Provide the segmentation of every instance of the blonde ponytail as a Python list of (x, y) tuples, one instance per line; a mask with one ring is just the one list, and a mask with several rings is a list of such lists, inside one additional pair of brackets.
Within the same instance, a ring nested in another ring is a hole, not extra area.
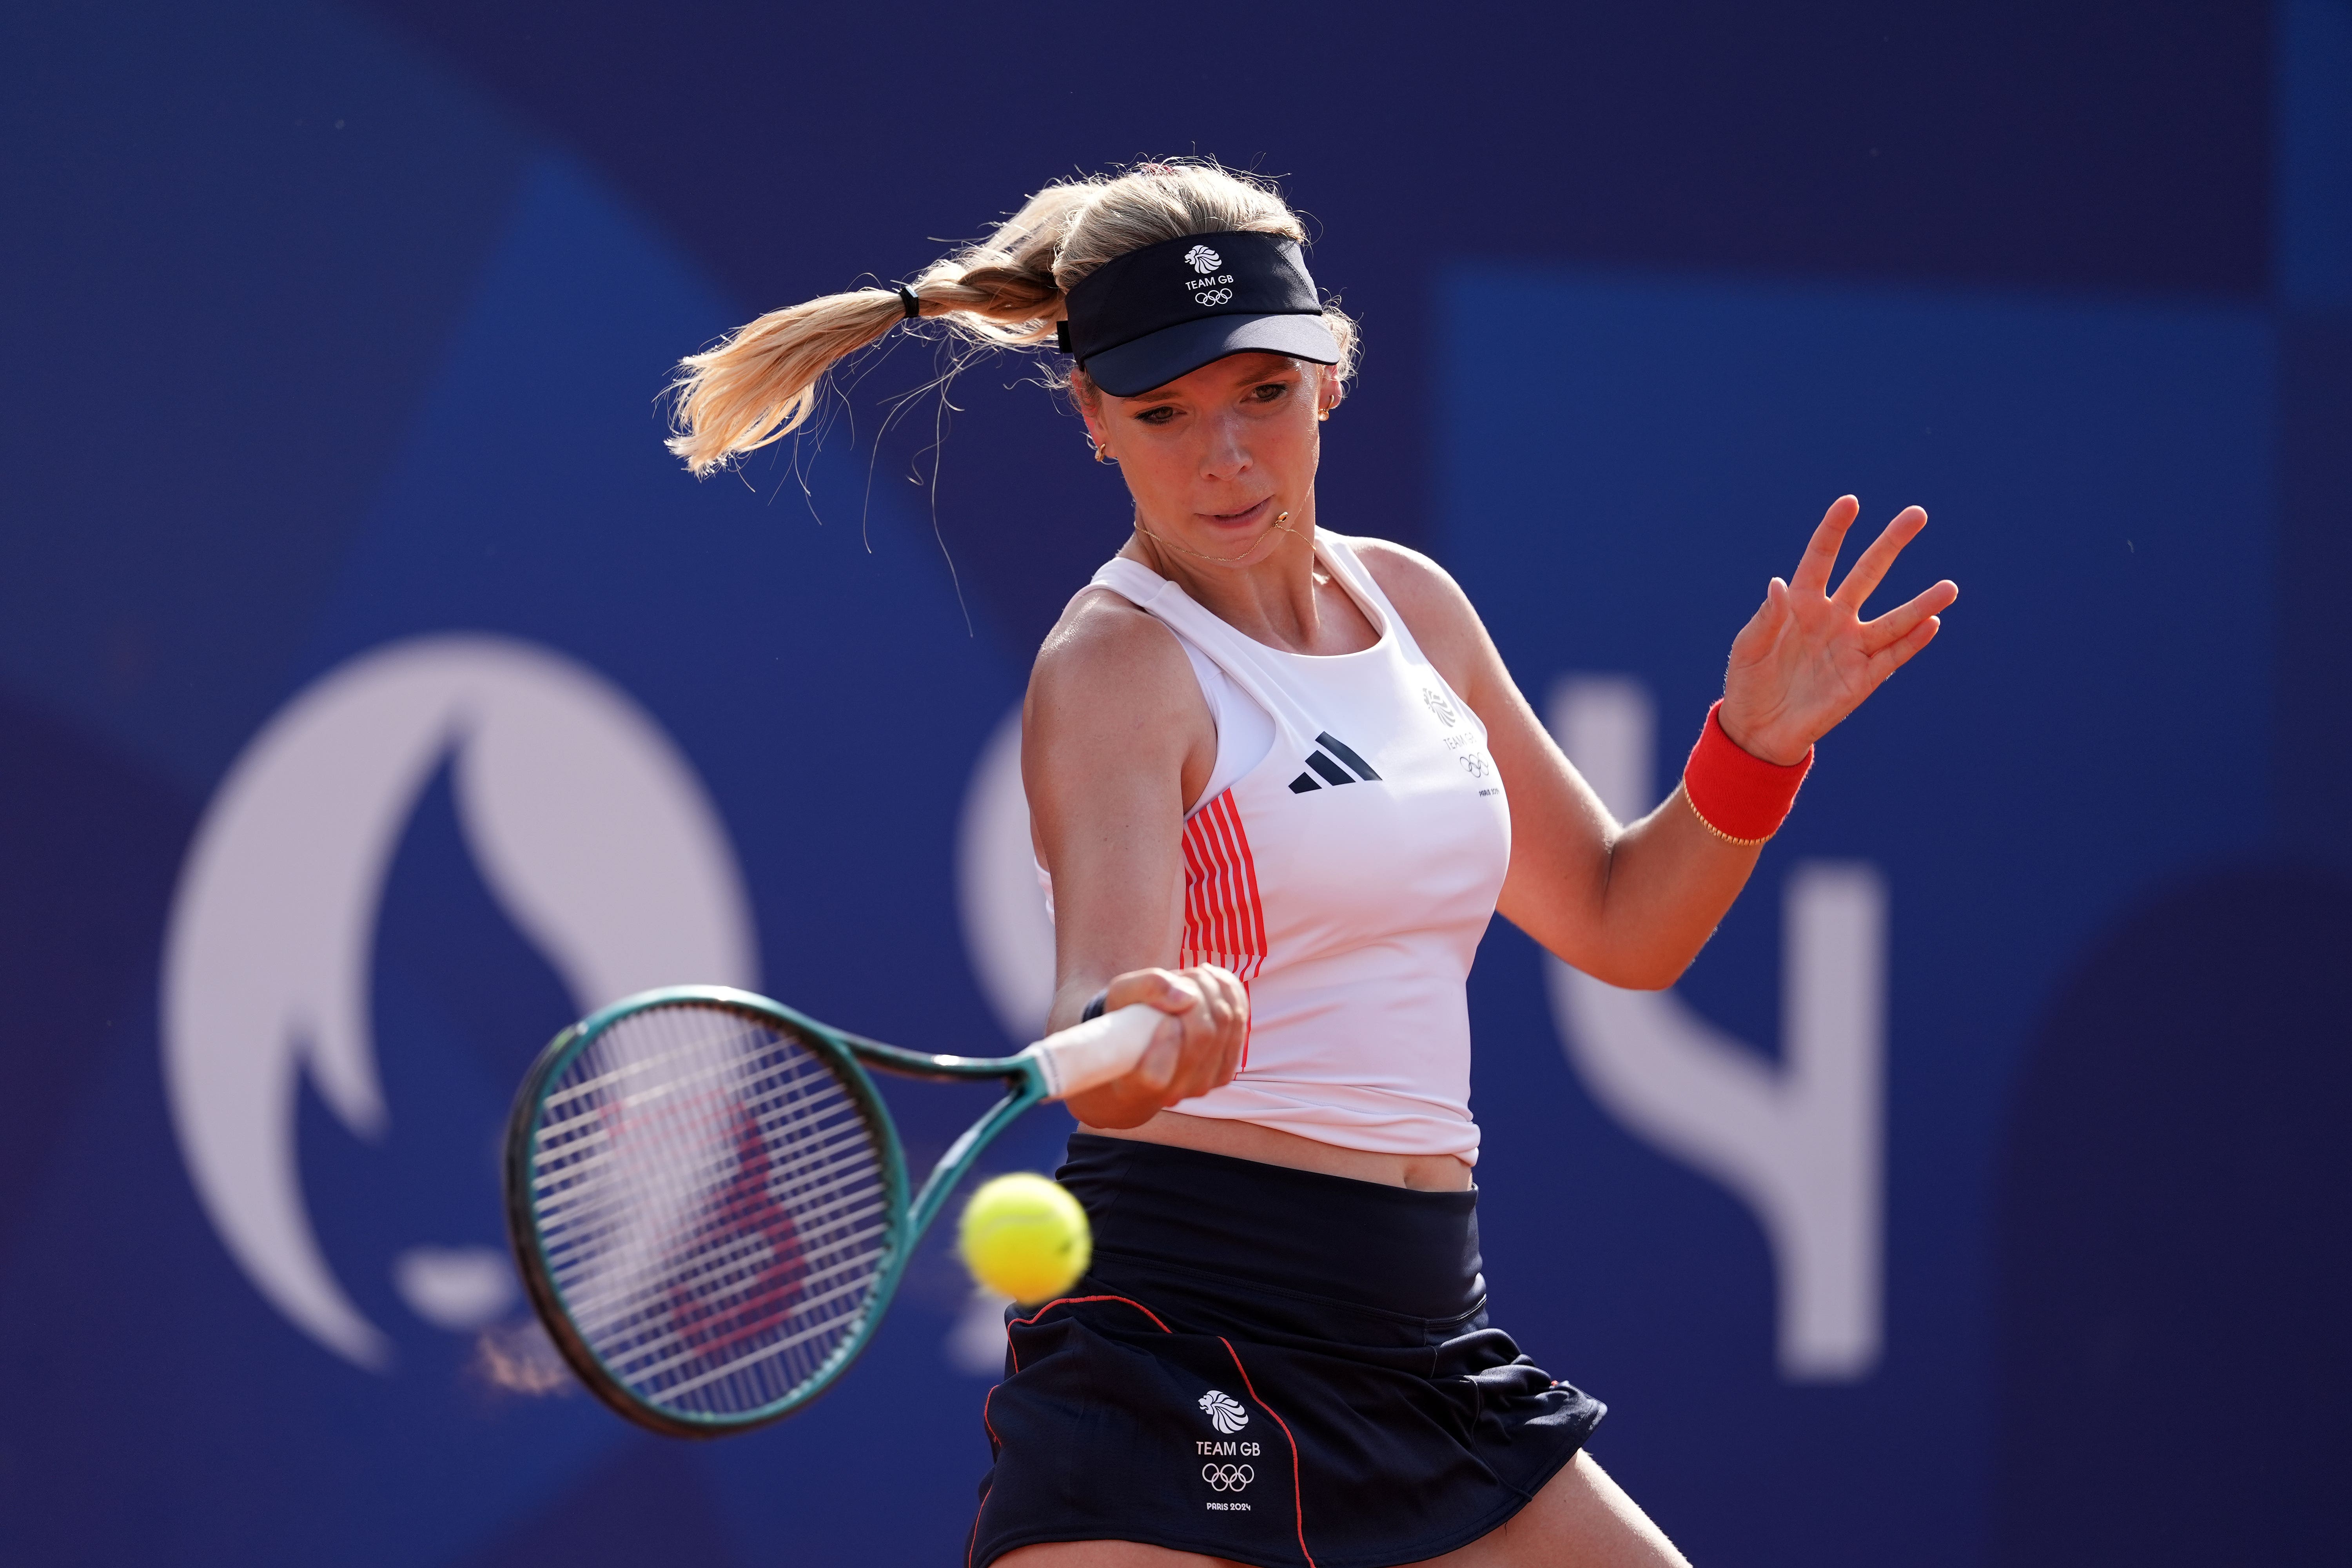
[[(1209, 159), (1141, 164), (1120, 174), (1054, 183), (1034, 195), (990, 237), (934, 264), (909, 286), (925, 319), (937, 319), (975, 346), (1029, 347), (1051, 341), (1068, 289), (1111, 258), (1143, 247), (1200, 232), (1256, 231), (1305, 240), (1303, 226), (1269, 183), (1226, 170)], [(905, 318), (905, 302), (896, 290), (869, 289), (817, 299), (763, 315), (705, 352), (684, 359), (672, 386), (672, 450), (698, 477), (792, 433), (814, 415), (825, 373), (842, 359), (878, 342)], [(1352, 374), (1358, 333), (1352, 321), (1332, 308), (1325, 317), (1342, 350), (1339, 376)]]

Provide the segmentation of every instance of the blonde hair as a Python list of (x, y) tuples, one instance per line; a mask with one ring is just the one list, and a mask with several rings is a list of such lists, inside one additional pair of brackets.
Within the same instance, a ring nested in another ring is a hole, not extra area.
[[(990, 236), (933, 264), (910, 284), (924, 319), (938, 319), (973, 346), (1030, 348), (1052, 342), (1069, 290), (1105, 262), (1144, 247), (1196, 234), (1258, 231), (1305, 242), (1305, 229), (1271, 182), (1200, 158), (1140, 164), (1118, 173), (1056, 182), (1035, 194)], [(816, 412), (826, 371), (844, 358), (878, 342), (905, 319), (905, 303), (896, 291), (877, 288), (826, 296), (762, 315), (705, 352), (683, 359), (671, 387), (671, 449), (699, 477), (799, 428)], [(1342, 352), (1336, 374), (1342, 384), (1353, 372), (1359, 333), (1354, 321), (1328, 305), (1325, 319)], [(1067, 384), (1082, 401), (1093, 395), (1081, 373), (1072, 371)]]

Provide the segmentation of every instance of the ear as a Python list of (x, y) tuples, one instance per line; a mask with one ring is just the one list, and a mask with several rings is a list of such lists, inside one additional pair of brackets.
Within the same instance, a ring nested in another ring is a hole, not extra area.
[(1108, 426), (1104, 408), (1105, 395), (1097, 388), (1088, 387), (1088, 395), (1071, 399), (1080, 416), (1091, 442), (1099, 448), (1107, 438)]
[(1318, 405), (1319, 413), (1327, 416), (1339, 405), (1345, 395), (1338, 366), (1318, 366)]

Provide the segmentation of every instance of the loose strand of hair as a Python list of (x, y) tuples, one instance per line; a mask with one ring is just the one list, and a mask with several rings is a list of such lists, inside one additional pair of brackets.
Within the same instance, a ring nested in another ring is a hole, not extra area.
[[(1306, 228), (1270, 180), (1252, 172), (1229, 170), (1207, 157), (1182, 157), (1049, 183), (986, 236), (934, 262), (909, 285), (922, 320), (940, 323), (946, 344), (961, 343), (940, 374), (899, 400), (877, 434), (877, 442), (912, 399), (944, 387), (983, 351), (1037, 348), (1051, 341), (1069, 289), (1107, 261), (1144, 246), (1192, 233), (1249, 229), (1304, 240)], [(906, 318), (905, 301), (897, 290), (871, 288), (831, 295), (766, 313), (708, 349), (683, 360), (666, 392), (670, 412), (669, 449), (701, 477), (801, 430), (821, 416), (835, 367), (883, 342)], [(1352, 376), (1359, 334), (1354, 322), (1334, 308), (1326, 316), (1343, 351), (1339, 380)], [(1048, 367), (1044, 379), (1083, 405), (1090, 391), (1082, 376)]]

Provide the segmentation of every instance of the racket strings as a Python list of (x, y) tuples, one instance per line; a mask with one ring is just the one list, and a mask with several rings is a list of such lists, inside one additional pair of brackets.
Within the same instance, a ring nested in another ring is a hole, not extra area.
[[(571, 1186), (595, 1172), (617, 1146), (609, 1121), (600, 1121), (568, 1134), (557, 1127), (545, 1129), (541, 1134), (543, 1146), (562, 1148), (570, 1158), (561, 1169), (541, 1174), (535, 1184), (543, 1204), (553, 1205), (558, 1195), (552, 1189), (559, 1181)], [(812, 1104), (803, 1098), (795, 1104), (790, 1089), (763, 1096), (744, 1099), (742, 1108), (766, 1121), (769, 1135), (806, 1140), (808, 1123), (828, 1121), (834, 1107)], [(835, 1129), (833, 1132), (815, 1135), (819, 1144), (849, 1138), (852, 1129)], [(718, 1147), (712, 1153), (713, 1166), (732, 1161), (734, 1150)], [(634, 1116), (644, 1113), (625, 1104), (624, 1110)], [(703, 1173), (688, 1172), (689, 1180)]]
[(543, 1258), (574, 1326), (604, 1367), (646, 1403), (688, 1415), (743, 1414), (780, 1401), (817, 1373), (856, 1331), (895, 1233), (882, 1150), (857, 1101), (831, 1064), (798, 1040), (733, 1011), (703, 1004), (652, 1007), (607, 1027), (551, 1086), (539, 1105), (531, 1178)]
[[(583, 1219), (594, 1205), (625, 1199), (631, 1192), (623, 1183), (589, 1183), (612, 1159), (615, 1144), (607, 1127), (601, 1125), (565, 1141), (551, 1131), (541, 1134), (541, 1147), (562, 1147), (572, 1159), (536, 1178), (533, 1189), (541, 1215)], [(863, 1124), (812, 1130), (809, 1123), (831, 1120), (832, 1108), (800, 1105), (787, 1110), (767, 1128), (770, 1135), (795, 1139), (803, 1145), (798, 1160), (812, 1164), (823, 1158), (857, 1158), (866, 1142)], [(705, 1166), (677, 1173), (685, 1182), (706, 1185), (714, 1173), (734, 1161), (734, 1151), (719, 1147)], [(751, 1100), (746, 1106), (756, 1113), (769, 1109), (773, 1101)]]

